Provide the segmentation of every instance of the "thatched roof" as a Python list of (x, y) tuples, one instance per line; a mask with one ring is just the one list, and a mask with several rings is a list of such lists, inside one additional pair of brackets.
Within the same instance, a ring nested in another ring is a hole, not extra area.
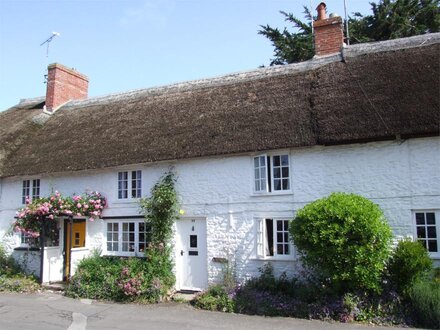
[[(9, 155), (3, 167), (3, 176), (26, 175), (102, 168), (159, 161), (318, 145), (338, 144), (411, 137), (440, 135), (439, 33), (386, 42), (353, 46), (344, 51), (344, 57), (334, 56), (286, 66), (266, 68), (222, 77), (112, 95), (104, 97), (72, 102), (61, 108), (17, 150)], [(14, 108), (4, 113), (19, 119), (25, 110)], [(0, 142), (5, 140), (0, 132)]]

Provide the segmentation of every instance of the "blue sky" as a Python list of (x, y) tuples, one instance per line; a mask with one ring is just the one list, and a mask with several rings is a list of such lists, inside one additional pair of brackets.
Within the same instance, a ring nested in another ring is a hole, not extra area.
[[(315, 7), (321, 1), (268, 0), (45, 0), (0, 0), (0, 111), (18, 103), (20, 99), (45, 95), (44, 75), (48, 64), (56, 62), (75, 68), (89, 77), (89, 97), (136, 89), (145, 88), (189, 80), (211, 77), (234, 72), (254, 69), (262, 65), (268, 65), (273, 55), (273, 48), (268, 40), (257, 33), (261, 25), (267, 24), (281, 28), (287, 25), (278, 11), (282, 10), (303, 18), (302, 4)], [(348, 12), (370, 13), (369, 1), (359, 0), (347, 0)], [(328, 11), (344, 15), (344, 0), (327, 0)], [(61, 33), (50, 43), (49, 56), (46, 59), (46, 46), (40, 46), (54, 31)]]

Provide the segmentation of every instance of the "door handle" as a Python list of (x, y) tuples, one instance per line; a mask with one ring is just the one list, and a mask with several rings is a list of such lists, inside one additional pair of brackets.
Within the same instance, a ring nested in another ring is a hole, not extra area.
[(184, 252), (185, 251), (181, 250), (180, 255), (183, 256)]

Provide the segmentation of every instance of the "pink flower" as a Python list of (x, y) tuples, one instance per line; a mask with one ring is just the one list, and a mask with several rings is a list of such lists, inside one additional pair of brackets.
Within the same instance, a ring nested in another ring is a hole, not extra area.
[(54, 215), (52, 214), (51, 214), (47, 217), (52, 220), (54, 219)]
[(81, 213), (79, 213), (75, 214), (79, 217), (81, 216)]
[(102, 207), (100, 205), (96, 205), (95, 203), (95, 209), (100, 209)]
[(86, 204), (84, 204), (84, 209), (88, 209), (90, 207)]
[(89, 221), (93, 222), (95, 220), (93, 219), (95, 218), (91, 217), (90, 216)]
[(82, 206), (81, 203), (78, 203), (76, 206), (79, 208), (83, 207)]

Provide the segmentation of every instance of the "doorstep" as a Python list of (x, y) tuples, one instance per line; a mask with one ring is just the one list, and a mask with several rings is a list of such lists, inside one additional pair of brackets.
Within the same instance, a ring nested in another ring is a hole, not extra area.
[(42, 288), (45, 290), (50, 290), (56, 292), (64, 292), (66, 288), (66, 282), (56, 282), (52, 283), (44, 283), (42, 284)]

